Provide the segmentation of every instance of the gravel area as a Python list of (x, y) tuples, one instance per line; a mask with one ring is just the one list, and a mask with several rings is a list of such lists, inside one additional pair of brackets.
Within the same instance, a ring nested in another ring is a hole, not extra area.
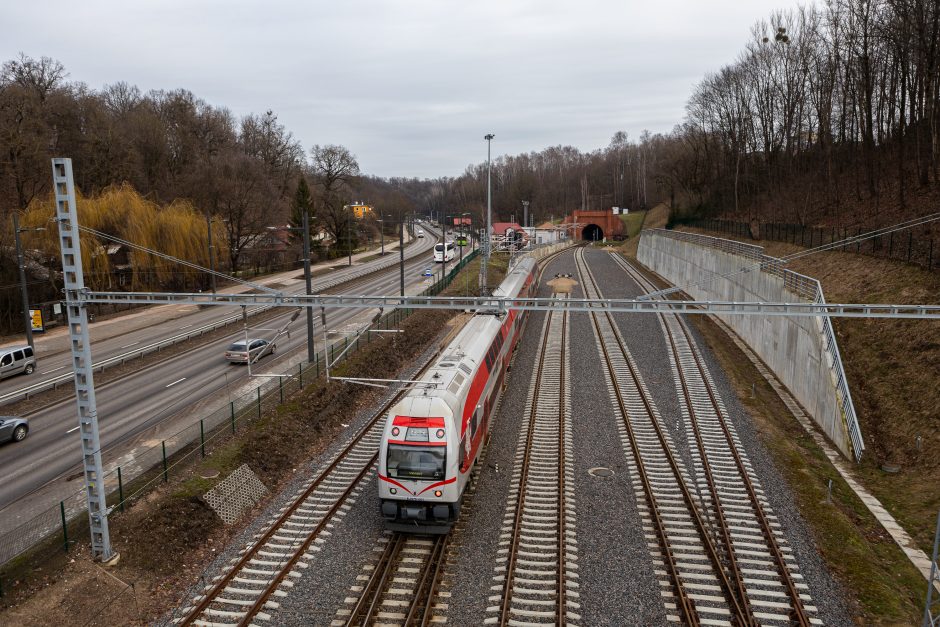
[[(617, 419), (610, 400), (604, 367), (599, 357), (592, 323), (588, 314), (571, 315), (570, 322), (574, 456), (576, 469), (576, 495), (578, 507), (578, 543), (582, 625), (666, 625), (665, 613), (652, 561), (645, 540), (623, 448), (617, 429)], [(576, 273), (573, 255), (566, 255), (556, 264), (559, 269), (553, 271)], [(609, 477), (594, 477), (588, 471), (597, 467), (609, 468), (615, 473)], [(579, 288), (575, 296), (584, 297)]]
[[(355, 497), (356, 501), (342, 518), (336, 520), (317, 557), (309, 562), (309, 568), (305, 569), (288, 596), (279, 599), (281, 606), (279, 610), (272, 612), (272, 625), (328, 625), (345, 598), (384, 529), (380, 515), (374, 473), (369, 473), (363, 482), (363, 488)], [(362, 410), (350, 421), (349, 426), (329, 447), (303, 470), (299, 470), (291, 481), (268, 503), (264, 509), (218, 556), (181, 600), (179, 608), (188, 606), (196, 595), (233, 559), (239, 556), (240, 550), (249, 543), (255, 534), (262, 533), (283, 508), (292, 502), (305, 483), (330, 461), (331, 457), (346, 444), (374, 414), (374, 407)], [(434, 350), (430, 349), (415, 362), (422, 363)], [(389, 391), (379, 403), (393, 396), (394, 391)], [(166, 616), (164, 624), (169, 624), (173, 616)], [(415, 372), (402, 373), (406, 379)]]
[[(694, 327), (690, 325), (690, 330), (710, 372), (767, 499), (795, 556), (814, 603), (818, 609), (818, 617), (828, 625), (854, 625), (844, 599), (848, 598), (840, 584), (833, 578), (815, 547), (813, 538), (798, 510), (788, 485), (778, 471), (770, 454), (760, 441), (751, 417), (741, 405), (733, 388), (708, 347), (702, 340)], [(647, 314), (616, 314), (617, 321), (646, 377), (647, 382), (660, 404), (660, 396), (671, 396), (670, 415), (679, 415), (678, 392), (672, 383), (666, 350), (666, 341), (656, 322), (654, 332), (637, 332), (638, 318), (644, 317), (654, 324), (654, 316)], [(640, 288), (605, 254), (596, 253), (589, 258), (596, 276), (604, 287), (606, 295), (610, 297), (630, 297), (640, 293)], [(687, 437), (676, 437), (676, 443), (688, 448)], [(661, 415), (666, 416), (666, 405), (660, 405)], [(654, 373), (666, 373), (666, 376), (654, 376)], [(637, 340), (644, 337), (642, 345)]]

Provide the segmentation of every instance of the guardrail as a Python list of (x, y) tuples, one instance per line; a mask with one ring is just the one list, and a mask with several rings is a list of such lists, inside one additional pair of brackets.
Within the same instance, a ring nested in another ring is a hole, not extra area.
[[(764, 254), (764, 247), (705, 235), (662, 229), (650, 229), (651, 233), (715, 249), (749, 259), (758, 264), (752, 269), (768, 272), (782, 279), (787, 290), (813, 303), (826, 303), (821, 283), (816, 279), (785, 268), (786, 260)], [(865, 447), (853, 401), (848, 385), (831, 319), (826, 316), (819, 318), (833, 383), (845, 425), (853, 445), (853, 451), (856, 461), (860, 460)]]
[[(215, 323), (202, 326), (182, 334), (176, 335), (97, 362), (93, 364), (93, 372), (99, 372), (116, 365), (122, 365), (130, 360), (140, 358), (146, 355), (192, 339), (226, 326), (241, 319), (241, 315), (237, 314), (225, 318)], [(390, 260), (384, 260), (380, 263), (370, 263), (353, 272), (337, 271), (342, 276), (332, 277), (326, 280), (315, 281), (313, 285), (315, 292), (321, 292), (399, 264), (401, 259), (396, 257)], [(25, 400), (41, 392), (57, 389), (59, 385), (73, 382), (74, 373), (70, 372), (41, 382), (0, 395), (0, 405), (20, 400)], [(409, 260), (424, 252), (406, 248), (405, 260)], [(248, 315), (256, 315), (270, 309), (270, 305), (249, 310)]]

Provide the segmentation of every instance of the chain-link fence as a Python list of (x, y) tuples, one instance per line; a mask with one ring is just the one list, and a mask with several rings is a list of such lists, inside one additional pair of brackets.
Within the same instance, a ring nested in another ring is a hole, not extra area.
[[(313, 362), (303, 361), (277, 377), (265, 379), (256, 387), (176, 433), (165, 438), (157, 445), (109, 463), (104, 478), (111, 511), (123, 511), (158, 486), (169, 481), (171, 474), (192, 473), (205, 457), (220, 447), (234, 434), (282, 403), (324, 372), (326, 364), (349, 357), (371, 341), (371, 333), (338, 339), (317, 353)], [(11, 571), (24, 559), (34, 564), (49, 560), (52, 564), (56, 556), (66, 554), (76, 542), (86, 542), (88, 532), (87, 506), (83, 489), (52, 505), (46, 510), (17, 525), (10, 531), (0, 536), (0, 565)], [(434, 296), (441, 292), (463, 268), (477, 256), (478, 251), (473, 251), (420, 294), (424, 296)], [(414, 311), (399, 308), (383, 314), (371, 328), (390, 329), (399, 327), (402, 321)], [(12, 503), (0, 515), (13, 516), (17, 510), (17, 503)], [(3, 576), (0, 572), (0, 594), (3, 594)]]

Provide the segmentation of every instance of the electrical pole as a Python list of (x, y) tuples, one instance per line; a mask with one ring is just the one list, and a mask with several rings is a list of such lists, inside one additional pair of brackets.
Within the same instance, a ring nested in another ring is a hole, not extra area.
[(525, 200), (522, 202), (524, 214), (523, 219), (523, 228), (529, 228), (528, 217), (528, 213), (529, 201)]
[(487, 143), (487, 210), (486, 229), (482, 243), (483, 245), (483, 255), (480, 267), (480, 289), (481, 295), (488, 295), (488, 282), (487, 267), (491, 250), (490, 242), (491, 222), (491, 140), (496, 136), (491, 133), (484, 136)]
[(85, 305), (80, 300), (80, 295), (85, 289), (71, 158), (53, 158), (52, 163), (57, 219), (64, 283), (72, 360), (82, 450), (85, 492), (90, 528), (92, 557), (101, 562), (111, 562), (117, 556), (112, 550), (109, 534), (106, 494), (99, 433), (87, 312)]
[(352, 264), (352, 258), (351, 235), (351, 227), (350, 213), (347, 213), (347, 222), (346, 220), (347, 231), (346, 235), (348, 252), (348, 265), (351, 266)]
[(402, 215), (400, 222), (400, 240), (399, 244), (400, 256), (400, 296), (404, 298), (405, 294), (404, 260), (404, 233), (405, 217)]
[(26, 280), (24, 256), (19, 235), (21, 231), (18, 220), (18, 213), (15, 209), (13, 212), (13, 221), (20, 282), (21, 288), (24, 326), (27, 342), (30, 347), (34, 348), (34, 340), (32, 330), (32, 322), (30, 314), (28, 294)]
[(211, 289), (212, 293), (216, 294), (216, 281), (214, 259), (214, 249), (212, 237), (211, 218), (207, 210), (206, 214), (207, 230), (208, 249), (210, 269)]
[[(310, 256), (311, 252), (309, 221), (309, 211), (305, 208), (303, 216), (304, 244), (304, 273), (306, 289), (306, 293), (308, 296), (312, 294), (312, 282)], [(316, 358), (314, 339), (313, 309), (307, 306), (306, 311), (307, 339), (308, 363), (314, 363)]]

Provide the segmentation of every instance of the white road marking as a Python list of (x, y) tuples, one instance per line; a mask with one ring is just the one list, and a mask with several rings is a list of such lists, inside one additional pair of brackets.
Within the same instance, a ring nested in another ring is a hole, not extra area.
[(189, 328), (193, 326), (194, 325), (191, 324), (187, 325), (179, 327), (180, 329), (184, 329)]
[(65, 366), (63, 366), (57, 368), (45, 371), (43, 372), (48, 373), (49, 373), (57, 371), (65, 368)]
[(81, 427), (77, 426), (71, 429), (66, 432), (68, 434), (73, 432), (74, 431), (79, 429)]
[(167, 385), (166, 384), (166, 388), (168, 388), (187, 379), (184, 377), (182, 378)]
[(140, 342), (139, 341), (120, 347), (121, 348), (127, 348), (140, 344)]

